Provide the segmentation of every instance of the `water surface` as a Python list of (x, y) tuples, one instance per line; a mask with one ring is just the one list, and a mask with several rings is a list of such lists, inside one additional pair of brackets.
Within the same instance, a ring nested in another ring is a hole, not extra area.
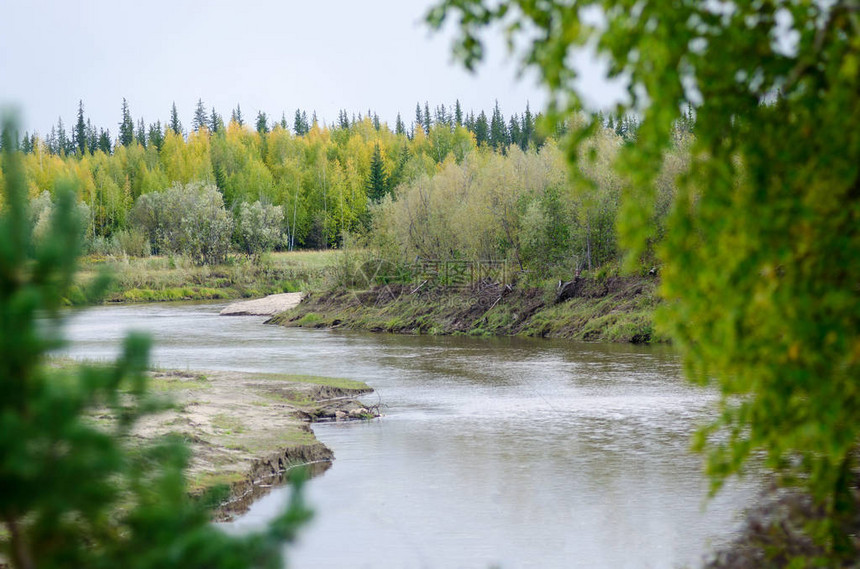
[[(688, 385), (680, 378), (679, 359), (666, 348), (510, 339), (396, 336), (264, 327), (260, 317), (217, 317), (221, 304), (100, 307), (77, 314), (72, 320), (70, 356), (102, 359), (113, 357), (126, 330), (147, 330), (155, 336), (154, 364), (167, 368), (283, 372), (347, 377), (365, 381), (377, 390), (367, 401), (384, 403), (384, 418), (371, 422), (315, 425), (316, 436), (335, 451), (335, 466), (308, 484), (307, 497), (317, 515), (290, 553), (292, 567), (501, 567), (666, 568), (695, 565), (711, 543), (724, 541), (736, 525), (738, 513), (754, 493), (756, 481), (733, 484), (714, 500), (706, 501), (707, 482), (701, 473), (701, 458), (688, 452), (691, 430), (711, 413), (715, 393)], [(285, 491), (276, 491), (259, 501), (234, 527), (254, 527), (278, 511), (285, 501)]]

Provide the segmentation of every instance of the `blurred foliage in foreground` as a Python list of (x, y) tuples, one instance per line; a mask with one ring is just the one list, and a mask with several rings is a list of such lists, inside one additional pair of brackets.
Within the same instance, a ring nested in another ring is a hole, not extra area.
[[(123, 441), (140, 417), (163, 408), (163, 404), (148, 394), (146, 374), (149, 342), (145, 337), (129, 337), (116, 366), (83, 366), (75, 372), (60, 373), (46, 368), (45, 354), (62, 343), (60, 305), (73, 281), (79, 244), (73, 187), (62, 190), (42, 239), (35, 246), (28, 218), (25, 182), (11, 134), (15, 128), (7, 121), (3, 126), (3, 204), (0, 213), (0, 522), (5, 528), (0, 553), (15, 568), (88, 567), (92, 568), (239, 567), (281, 567), (283, 546), (310, 515), (296, 490), (287, 511), (262, 532), (239, 537), (228, 536), (211, 524), (206, 504), (215, 499), (191, 500), (183, 473), (188, 459), (187, 450), (177, 439), (129, 452)], [(97, 426), (88, 413), (98, 409), (119, 418), (110, 430)], [(104, 279), (97, 279), (95, 288), (104, 288)]]
[[(622, 206), (619, 236), (634, 260), (655, 237), (649, 220), (655, 204), (655, 184), (676, 123), (692, 103), (697, 123), (687, 171), (681, 174), (659, 248), (666, 305), (663, 319), (684, 351), (687, 373), (696, 382), (714, 382), (724, 393), (719, 420), (699, 433), (698, 446), (708, 453), (708, 468), (716, 486), (743, 468), (753, 454), (763, 449), (767, 462), (785, 481), (806, 487), (827, 511), (826, 521), (811, 528), (835, 559), (855, 556), (843, 526), (855, 515), (856, 502), (850, 483), (860, 430), (860, 289), (860, 5), (854, 0), (823, 2), (752, 1), (708, 2), (513, 0), (443, 0), (427, 17), (438, 28), (451, 16), (461, 30), (455, 51), (470, 68), (484, 55), (479, 33), (489, 25), (505, 25), (513, 45), (525, 45), (524, 66), (536, 69), (552, 94), (550, 118), (557, 121), (579, 109), (581, 84), (570, 64), (574, 50), (590, 46), (609, 63), (609, 75), (629, 82), (628, 96), (616, 111), (635, 111), (643, 118), (634, 143), (621, 150), (616, 168), (629, 182)], [(575, 141), (598, 127), (595, 121), (572, 136)]]

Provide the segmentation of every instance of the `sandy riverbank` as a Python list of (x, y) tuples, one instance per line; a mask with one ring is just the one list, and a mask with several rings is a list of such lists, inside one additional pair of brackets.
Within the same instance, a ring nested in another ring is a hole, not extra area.
[(295, 292), (297, 293), (285, 293), (270, 295), (263, 298), (251, 300), (234, 302), (230, 304), (221, 311), (219, 315), (246, 315), (273, 316), (279, 313), (296, 307), (303, 299), (304, 293)]
[[(228, 484), (231, 489), (231, 497), (217, 512), (217, 519), (227, 519), (246, 510), (250, 502), (280, 480), (286, 470), (297, 464), (319, 464), (324, 469), (333, 459), (332, 451), (316, 440), (309, 426), (312, 421), (361, 419), (379, 416), (376, 409), (359, 403), (355, 398), (373, 391), (366, 384), (350, 380), (304, 376), (226, 372), (154, 372), (152, 387), (154, 391), (163, 393), (175, 403), (173, 410), (144, 418), (132, 435), (142, 443), (168, 433), (177, 433), (184, 437), (192, 452), (191, 464), (187, 472), (192, 491), (196, 492), (218, 484)], [(109, 422), (111, 417), (96, 417)]]

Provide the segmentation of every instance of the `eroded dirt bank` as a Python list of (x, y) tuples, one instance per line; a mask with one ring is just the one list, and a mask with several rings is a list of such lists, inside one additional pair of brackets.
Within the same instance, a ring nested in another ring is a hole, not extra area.
[(613, 277), (601, 280), (576, 279), (555, 289), (522, 288), (491, 284), (459, 289), (428, 289), (402, 285), (383, 285), (367, 291), (337, 290), (311, 294), (298, 306), (272, 318), (269, 322), (289, 326), (312, 327), (337, 327), (378, 332), (425, 334), (513, 335), (565, 338), (580, 340), (645, 343), (666, 340), (654, 334), (653, 313), (659, 302), (656, 292), (658, 282), (656, 276), (640, 277)]
[[(177, 433), (185, 439), (192, 453), (188, 476), (194, 493), (218, 484), (227, 484), (231, 487), (230, 499), (222, 504), (217, 514), (218, 519), (227, 519), (246, 510), (251, 502), (279, 482), (289, 468), (297, 464), (316, 465), (317, 470), (327, 468), (333, 457), (332, 451), (316, 440), (309, 426), (311, 421), (363, 419), (379, 416), (376, 408), (359, 403), (355, 398), (373, 391), (366, 384), (344, 379), (272, 374), (251, 374), (218, 371), (214, 372), (154, 372), (152, 390), (163, 393), (175, 403), (172, 410), (144, 418), (132, 435), (142, 442), (170, 433)], [(101, 415), (96, 420), (110, 421), (111, 417)]]

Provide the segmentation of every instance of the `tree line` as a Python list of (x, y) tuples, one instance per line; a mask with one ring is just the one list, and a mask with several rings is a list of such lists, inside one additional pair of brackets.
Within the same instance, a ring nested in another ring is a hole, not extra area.
[[(70, 179), (76, 182), (79, 202), (87, 207), (85, 227), (91, 252), (109, 252), (138, 239), (141, 228), (130, 215), (142, 196), (164, 191), (175, 185), (204, 184), (218, 188), (226, 209), (236, 218), (244, 203), (279, 208), (283, 239), (272, 246), (282, 248), (338, 246), (346, 233), (361, 233), (371, 226), (372, 206), (392, 194), (397, 186), (423, 176), (432, 176), (447, 162), (461, 163), (471, 152), (507, 154), (510, 149), (538, 150), (564, 130), (563, 124), (547, 137), (537, 128), (541, 118), (529, 109), (505, 119), (497, 103), (490, 115), (464, 111), (458, 101), (452, 106), (439, 105), (431, 112), (429, 104), (417, 105), (415, 120), (408, 128), (398, 113), (393, 130), (374, 113), (351, 115), (342, 109), (334, 126), (322, 125), (315, 115), (297, 109), (291, 125), (282, 113), (280, 121), (273, 121), (262, 111), (250, 125), (237, 104), (226, 123), (216, 109), (209, 110), (199, 101), (189, 130), (185, 131), (174, 104), (167, 123), (135, 121), (125, 100), (122, 105), (118, 135), (114, 140), (107, 129), (96, 128), (86, 116), (81, 101), (72, 134), (66, 133), (61, 119), (45, 139), (26, 133), (18, 139), (31, 199), (44, 199), (44, 191), (52, 197), (58, 184)], [(150, 251), (163, 250), (156, 240), (151, 241)]]

